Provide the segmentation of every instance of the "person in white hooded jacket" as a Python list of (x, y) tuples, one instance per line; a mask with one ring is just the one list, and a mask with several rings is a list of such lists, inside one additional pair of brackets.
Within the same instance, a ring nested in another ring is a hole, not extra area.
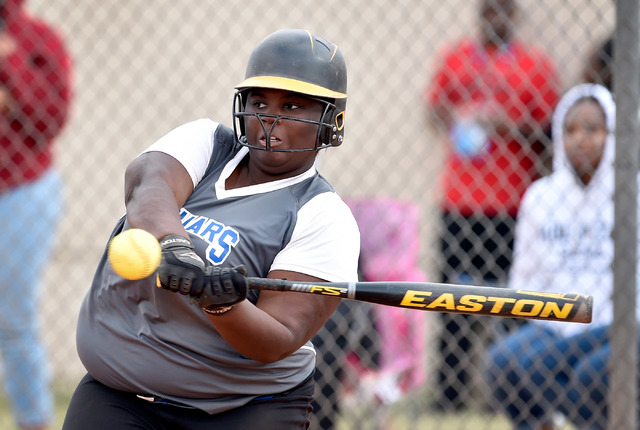
[(613, 261), (614, 193), (615, 106), (611, 93), (602, 85), (582, 84), (572, 88), (563, 96), (554, 113), (552, 128), (554, 143), (553, 173), (534, 182), (526, 191), (518, 214), (515, 238), (514, 262), (509, 274), (509, 288), (545, 292), (567, 291), (594, 295), (593, 322), (589, 325), (544, 321), (534, 321), (496, 341), (487, 351), (485, 375), (492, 399), (512, 421), (516, 429), (552, 429), (552, 415), (559, 412), (567, 417), (580, 429), (604, 429), (606, 425), (607, 360), (610, 354), (608, 328), (612, 321)]

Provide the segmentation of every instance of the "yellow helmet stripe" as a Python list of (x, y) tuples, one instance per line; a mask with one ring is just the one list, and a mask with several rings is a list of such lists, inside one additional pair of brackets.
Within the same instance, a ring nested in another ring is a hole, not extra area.
[(313, 36), (310, 31), (306, 30), (307, 33), (310, 40), (311, 47), (312, 53), (314, 50), (314, 43)]
[(249, 88), (253, 87), (260, 88), (266, 88), (287, 90), (313, 96), (340, 99), (348, 97), (345, 93), (337, 92), (318, 85), (313, 84), (294, 79), (275, 76), (256, 76), (245, 80), (235, 87), (237, 89)]
[(335, 56), (338, 51), (338, 46), (334, 44), (333, 47), (334, 48), (330, 59), (329, 62), (332, 62), (335, 57)]

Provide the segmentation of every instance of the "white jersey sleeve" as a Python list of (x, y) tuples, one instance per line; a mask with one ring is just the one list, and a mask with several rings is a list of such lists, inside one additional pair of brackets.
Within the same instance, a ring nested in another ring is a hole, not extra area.
[(298, 218), (290, 241), (283, 250), (279, 252), (271, 266), (271, 270), (283, 270), (304, 273), (331, 282), (350, 282), (358, 280), (357, 268), (360, 249), (360, 234), (356, 221), (348, 207), (335, 192), (326, 192), (316, 196), (303, 206), (298, 213)]
[(206, 118), (196, 120), (186, 123), (174, 129), (159, 139), (141, 153), (156, 152), (162, 152), (173, 157), (182, 164), (189, 174), (192, 180), (194, 187), (197, 186), (205, 173), (213, 151), (214, 139), (215, 132), (219, 125), (218, 123)]

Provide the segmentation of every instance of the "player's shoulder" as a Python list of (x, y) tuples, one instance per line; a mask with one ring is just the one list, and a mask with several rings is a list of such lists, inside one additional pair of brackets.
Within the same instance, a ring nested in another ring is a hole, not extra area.
[(331, 190), (314, 195), (309, 201), (300, 208), (299, 214), (310, 221), (326, 227), (324, 228), (334, 228), (339, 229), (351, 236), (357, 236), (359, 239), (359, 230), (356, 220), (347, 204), (344, 201), (335, 191)]
[(214, 142), (217, 144), (223, 144), (227, 146), (235, 144), (235, 132), (229, 127), (210, 118), (203, 117), (185, 123), (177, 127), (176, 130), (182, 130), (182, 134), (184, 134), (203, 137), (206, 141)]
[(187, 146), (200, 146), (198, 145), (210, 146), (213, 141), (215, 136), (220, 128), (220, 124), (208, 118), (200, 118), (180, 124), (172, 129), (158, 140), (155, 144), (168, 144), (179, 148), (183, 148)]
[(200, 130), (205, 131), (214, 132), (222, 125), (210, 118), (202, 117), (190, 121), (184, 124), (183, 126), (189, 127), (195, 130)]
[(306, 204), (310, 204), (320, 211), (330, 213), (338, 217), (348, 214), (352, 216), (352, 214), (348, 206), (340, 196), (332, 189), (317, 194)]

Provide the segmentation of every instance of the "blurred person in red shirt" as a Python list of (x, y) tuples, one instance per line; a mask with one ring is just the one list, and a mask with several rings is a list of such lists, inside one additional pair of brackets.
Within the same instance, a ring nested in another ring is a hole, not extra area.
[(16, 420), (21, 429), (45, 429), (50, 425), (53, 415), (53, 404), (50, 386), (49, 362), (39, 334), (39, 319), (42, 313), (37, 301), (43, 285), (40, 278), (54, 243), (56, 227), (62, 211), (62, 184), (60, 176), (53, 164), (52, 146), (67, 120), (71, 95), (71, 60), (61, 36), (47, 23), (29, 14), (20, 0), (0, 0), (0, 215), (3, 221), (0, 228), (0, 343), (6, 392), (12, 404)]
[[(442, 269), (442, 282), (463, 284), (504, 285), (511, 262), (515, 221), (521, 197), (529, 184), (540, 175), (546, 162), (544, 142), (548, 140), (549, 122), (553, 109), (559, 98), (559, 82), (552, 60), (542, 51), (515, 38), (518, 13), (517, 0), (481, 0), (479, 12), (480, 36), (464, 38), (445, 51), (441, 63), (436, 66), (435, 75), (425, 94), (431, 122), (437, 130), (446, 135), (446, 159), (442, 173), (441, 231)], [(474, 318), (465, 315), (442, 313), (443, 331), (440, 341), (442, 363), (439, 373), (440, 392), (439, 407), (463, 407), (466, 400), (460, 394), (470, 381), (470, 376), (461, 363), (472, 348), (472, 339), (479, 337), (474, 332)]]

